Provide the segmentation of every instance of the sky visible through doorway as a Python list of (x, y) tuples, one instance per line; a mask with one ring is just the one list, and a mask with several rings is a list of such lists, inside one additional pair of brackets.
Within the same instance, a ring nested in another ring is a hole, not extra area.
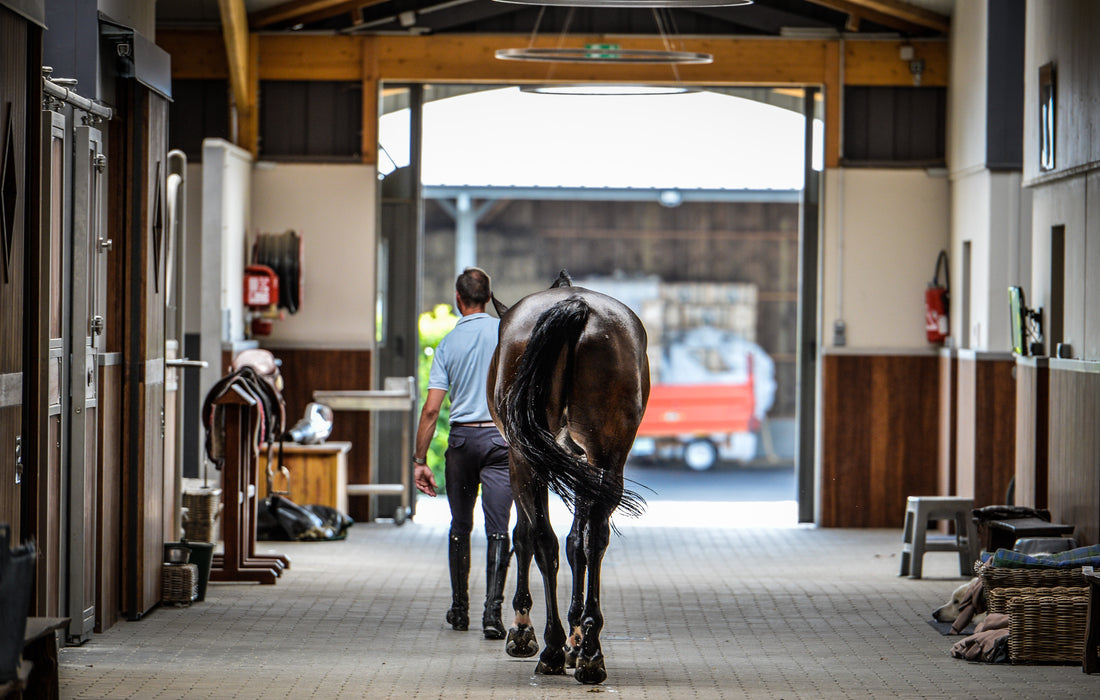
[[(698, 189), (801, 189), (803, 182), (804, 124), (802, 114), (748, 99), (714, 92), (642, 96), (554, 95), (523, 92), (514, 87), (479, 92), (428, 102), (424, 106), (422, 184), (433, 186), (479, 186)], [(408, 163), (409, 110), (401, 110), (381, 117), (379, 170), (381, 176)], [(815, 119), (815, 143), (821, 144), (822, 123)], [(821, 149), (815, 149), (813, 167), (821, 170)]]

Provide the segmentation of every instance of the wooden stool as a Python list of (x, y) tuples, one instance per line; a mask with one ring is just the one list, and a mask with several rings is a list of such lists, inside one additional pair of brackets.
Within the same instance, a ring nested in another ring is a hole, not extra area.
[[(910, 496), (907, 500), (900, 571), (898, 575), (921, 579), (923, 555), (928, 552), (958, 552), (960, 564), (960, 576), (972, 576), (974, 563), (980, 555), (980, 545), (972, 518), (973, 500), (967, 498), (928, 496)], [(954, 536), (930, 538), (927, 531), (927, 523), (931, 520), (954, 520), (955, 532)]]

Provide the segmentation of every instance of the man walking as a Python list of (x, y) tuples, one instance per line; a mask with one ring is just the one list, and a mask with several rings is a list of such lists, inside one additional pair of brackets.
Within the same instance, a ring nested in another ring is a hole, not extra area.
[(485, 313), (485, 307), (491, 298), (490, 277), (479, 268), (468, 268), (456, 279), (456, 301), (461, 317), (454, 329), (441, 341), (434, 354), (426, 399), (419, 419), (414, 456), (414, 481), (420, 491), (430, 496), (436, 496), (436, 483), (431, 470), (426, 464), (426, 456), (445, 395), (451, 392), (450, 431), (445, 459), (446, 490), (451, 514), (448, 554), (453, 603), (445, 618), (454, 630), (467, 630), (469, 624), (468, 577), (470, 565), (470, 542), (475, 504), (480, 484), (488, 548), (486, 578), (486, 596), (482, 624), (484, 638), (503, 639), (506, 632), (501, 619), (504, 586), (510, 557), (509, 525), (512, 502), (509, 473), (507, 444), (491, 419), (486, 398), (486, 386), (489, 367), (497, 342), (499, 321)]

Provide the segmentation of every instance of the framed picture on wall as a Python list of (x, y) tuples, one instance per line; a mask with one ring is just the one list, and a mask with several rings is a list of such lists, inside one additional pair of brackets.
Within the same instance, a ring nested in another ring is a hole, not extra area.
[(1048, 63), (1040, 67), (1038, 91), (1039, 101), (1039, 171), (1050, 171), (1055, 169), (1056, 101), (1056, 71), (1054, 63)]

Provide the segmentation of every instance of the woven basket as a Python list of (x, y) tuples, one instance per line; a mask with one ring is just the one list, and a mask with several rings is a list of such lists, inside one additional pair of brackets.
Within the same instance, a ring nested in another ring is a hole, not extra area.
[[(1077, 594), (1078, 588), (1033, 588), (1021, 589), (1021, 594), (1012, 596), (1007, 600), (1007, 611), (1010, 616), (1008, 646), (1009, 660), (1015, 662), (1039, 662), (1082, 663), (1084, 653), (1089, 599), (1088, 594)], [(1074, 594), (1058, 593), (1069, 590)]]
[(190, 541), (203, 542), (215, 542), (215, 524), (222, 507), (221, 498), (221, 489), (184, 490), (182, 500), (183, 506), (188, 509), (187, 519), (184, 523), (184, 538)]
[(166, 604), (188, 605), (198, 597), (198, 567), (194, 564), (166, 564), (162, 566), (161, 594), (162, 602)]
[(1000, 587), (985, 592), (986, 603), (989, 613), (1009, 613), (1009, 603), (1015, 598), (1021, 596), (1052, 596), (1065, 597), (1088, 596), (1088, 588), (1059, 586), (1057, 587)]
[(1080, 568), (1026, 568), (994, 567), (987, 563), (975, 562), (975, 572), (982, 580), (987, 596), (991, 590), (998, 588), (1045, 588), (1064, 587), (1087, 588), (1088, 584)]

